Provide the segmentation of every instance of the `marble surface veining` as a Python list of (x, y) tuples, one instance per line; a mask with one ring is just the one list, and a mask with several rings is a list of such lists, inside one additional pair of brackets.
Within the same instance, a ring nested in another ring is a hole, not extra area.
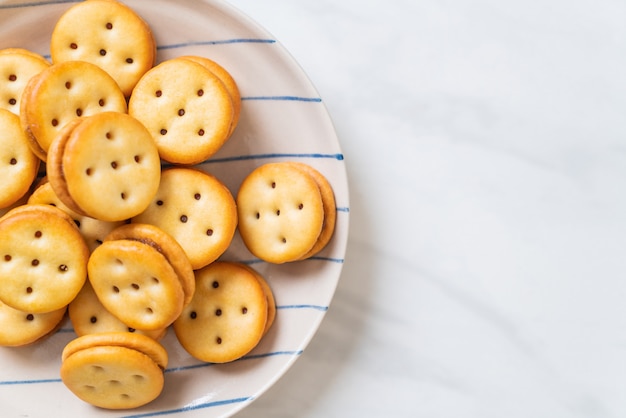
[(284, 377), (237, 417), (616, 418), (626, 417), (626, 146), (626, 2), (619, 0), (464, 1), (454, 0), (301, 0), (230, 0), (232, 4), (261, 24), (291, 52), (313, 81), (333, 118), (345, 157), (350, 183), (351, 230), (344, 270), (335, 297), (317, 335)]

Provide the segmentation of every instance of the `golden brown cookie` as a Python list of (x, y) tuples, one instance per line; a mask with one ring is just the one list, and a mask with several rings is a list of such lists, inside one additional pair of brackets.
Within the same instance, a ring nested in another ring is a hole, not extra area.
[(157, 398), (163, 390), (164, 382), (163, 372), (168, 362), (166, 349), (153, 339), (137, 333), (121, 332), (119, 333), (101, 333), (82, 336), (67, 344), (63, 351), (60, 372), (61, 379), (68, 389), (85, 402), (105, 409), (125, 409), (134, 408), (147, 404)]
[(47, 170), (49, 180), (57, 196), (71, 209), (81, 214), (105, 221), (114, 222), (128, 219), (142, 212), (151, 202), (158, 189), (161, 172), (161, 165), (156, 147), (150, 135), (139, 121), (126, 114), (115, 112), (103, 112), (95, 115), (74, 120), (57, 135), (50, 148)]
[(125, 221), (109, 222), (100, 220), (87, 216), (79, 214), (69, 208), (58, 198), (47, 179), (44, 179), (31, 194), (28, 199), (28, 204), (46, 204), (54, 206), (64, 211), (72, 218), (79, 229), (90, 251), (92, 251), (103, 242), (104, 238), (114, 229), (125, 224)]
[(163, 62), (152, 68), (139, 80), (129, 100), (128, 109), (129, 114), (135, 117), (145, 125), (157, 144), (162, 159), (175, 164), (192, 165), (206, 160), (220, 149), (229, 137), (234, 113), (233, 103), (230, 95), (224, 84), (217, 76), (200, 64), (187, 59), (174, 58)]
[(22, 94), (30, 78), (38, 74), (51, 64), (42, 56), (26, 49), (18, 48), (7, 48), (0, 50), (0, 108), (6, 109), (17, 115), (20, 113), (20, 106)]
[(226, 70), (223, 66), (212, 60), (206, 57), (191, 55), (187, 55), (180, 58), (192, 60), (193, 61), (205, 67), (221, 80), (228, 91), (232, 100), (234, 112), (230, 130), (230, 134), (232, 134), (238, 124), (241, 110), (241, 95), (237, 83), (228, 70)]
[(124, 96), (114, 79), (98, 66), (84, 61), (66, 61), (61, 63), (51, 65), (29, 80), (23, 92), (20, 109), (20, 115), (22, 127), (29, 137), (29, 142), (34, 153), (45, 161), (47, 157), (48, 148), (59, 131), (70, 121), (81, 116), (87, 116), (106, 111), (126, 112), (127, 108), (126, 101)]
[(132, 9), (118, 1), (104, 0), (92, 0), (79, 3), (69, 8), (58, 20), (52, 33), (50, 45), (51, 57), (54, 63), (69, 61), (86, 61), (97, 65), (111, 75), (126, 96), (130, 96), (132, 90), (142, 75), (154, 65), (156, 57), (156, 44), (149, 25)]
[(40, 162), (39, 158), (31, 151), (28, 140), (21, 127), (19, 117), (8, 110), (0, 108), (0, 188), (0, 209), (11, 205), (27, 194), (37, 175)]
[(199, 269), (214, 261), (225, 252), (231, 242), (235, 232), (237, 223), (237, 212), (234, 198), (226, 186), (213, 175), (194, 168), (175, 167), (164, 170), (161, 177), (159, 189), (152, 202), (144, 212), (133, 218), (132, 223), (143, 223), (156, 225), (177, 240), (185, 251), (194, 269)]
[(89, 251), (80, 233), (71, 218), (61, 210), (48, 205), (24, 205), (16, 208), (7, 213), (0, 221), (0, 300), (15, 309), (32, 313), (44, 313), (64, 308), (77, 295), (86, 280), (87, 272), (86, 268)]
[(106, 309), (131, 328), (145, 330), (157, 330), (167, 327), (179, 316), (184, 306), (185, 296), (184, 290), (178, 275), (172, 265), (160, 251), (149, 243), (128, 239), (107, 240), (92, 252), (88, 262), (88, 271), (89, 279), (98, 298)]
[(129, 327), (112, 314), (102, 305), (94, 291), (89, 281), (86, 281), (82, 289), (76, 297), (68, 306), (68, 313), (75, 332), (79, 336), (90, 334), (109, 332), (134, 332), (148, 336), (158, 341), (166, 334), (167, 328), (150, 331), (138, 330)]
[(0, 300), (0, 346), (22, 346), (32, 344), (53, 333), (59, 326), (65, 315), (66, 309), (65, 307), (47, 313), (35, 314), (14, 309), (4, 304)]
[(315, 180), (303, 170), (287, 163), (268, 163), (253, 170), (243, 181), (238, 192), (237, 199), (239, 231), (244, 243), (252, 254), (265, 261), (277, 264), (299, 260), (309, 252), (317, 242), (323, 227), (324, 217), (324, 207), (320, 190)]
[(250, 352), (259, 342), (265, 333), (268, 311), (268, 301), (265, 291), (254, 273), (238, 264), (218, 261), (196, 272), (196, 292), (192, 301), (183, 311), (181, 315), (174, 323), (173, 328), (180, 343), (191, 355), (200, 360), (208, 362), (221, 363), (235, 360)]

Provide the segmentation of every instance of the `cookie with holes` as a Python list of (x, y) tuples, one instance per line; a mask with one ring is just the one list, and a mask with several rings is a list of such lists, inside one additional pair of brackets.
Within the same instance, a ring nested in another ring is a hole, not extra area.
[(19, 117), (10, 111), (5, 109), (0, 109), (0, 151), (0, 177), (2, 181), (0, 184), (0, 208), (9, 207), (27, 194), (37, 175), (40, 162), (39, 158), (31, 151), (28, 140), (21, 127)]
[(22, 94), (28, 82), (31, 78), (50, 66), (50, 62), (40, 55), (29, 50), (18, 48), (7, 48), (0, 50), (0, 108), (8, 110), (17, 115), (19, 115)]
[(134, 332), (145, 335), (158, 341), (162, 339), (167, 332), (167, 328), (159, 329), (150, 331), (140, 330), (136, 330), (125, 324), (115, 316), (110, 313), (102, 304), (95, 293), (89, 281), (86, 281), (83, 287), (77, 296), (69, 304), (67, 311), (75, 333), (79, 336), (90, 334), (109, 332)]
[(181, 315), (174, 323), (173, 328), (180, 344), (194, 357), (205, 362), (222, 363), (233, 361), (245, 355), (258, 345), (265, 332), (268, 312), (266, 293), (253, 272), (236, 263), (217, 261), (196, 272), (196, 292), (192, 301), (183, 311)]
[(23, 91), (20, 108), (20, 116), (22, 127), (28, 135), (30, 145), (36, 155), (43, 160), (47, 160), (47, 153), (51, 143), (62, 128), (70, 121), (82, 116), (88, 116), (106, 111), (121, 112), (127, 112), (127, 105), (125, 97), (114, 79), (98, 66), (84, 61), (66, 61), (51, 65), (29, 80)]
[(37, 342), (54, 333), (60, 326), (65, 316), (66, 306), (57, 310), (45, 313), (35, 314), (14, 309), (4, 304), (0, 301), (0, 346), (18, 347), (32, 344)]
[[(180, 314), (186, 303), (192, 299), (195, 282), (190, 280), (191, 268), (184, 256), (182, 249), (172, 250), (178, 247), (174, 240), (165, 233), (143, 233), (127, 228), (119, 232), (113, 231), (98, 248), (93, 251), (88, 262), (88, 270), (89, 280), (99, 300), (106, 309), (131, 328), (150, 331), (164, 328), (171, 324)], [(155, 228), (152, 226), (144, 226), (144, 229)]]
[(150, 403), (160, 395), (164, 386), (164, 371), (169, 360), (167, 350), (159, 343), (148, 336), (127, 332), (111, 332), (85, 335), (72, 340), (64, 347), (61, 357), (60, 377), (65, 386), (76, 396), (85, 402), (98, 407), (114, 410), (136, 408)]
[(324, 204), (319, 187), (313, 177), (304, 170), (292, 164), (279, 162), (265, 164), (253, 170), (243, 181), (237, 194), (238, 220), (238, 228), (243, 241), (252, 254), (265, 261), (278, 264), (300, 260), (311, 251), (321, 235), (324, 222)]
[(144, 212), (132, 219), (133, 223), (143, 223), (156, 225), (176, 239), (185, 251), (194, 269), (199, 269), (214, 261), (225, 252), (232, 240), (237, 226), (237, 211), (235, 201), (229, 189), (215, 176), (195, 168), (175, 167), (163, 170), (158, 191), (152, 202)]
[(236, 81), (228, 70), (217, 62), (206, 57), (194, 55), (186, 55), (179, 58), (190, 60), (204, 66), (221, 80), (226, 88), (231, 98), (233, 105), (233, 118), (230, 129), (231, 136), (239, 122), (241, 110), (241, 95)]
[(47, 205), (24, 205), (11, 210), (0, 219), (0, 300), (12, 308), (35, 314), (55, 311), (68, 305), (80, 291), (86, 279), (89, 250), (73, 220), (63, 210)]
[(113, 222), (125, 220), (137, 215), (146, 209), (158, 190), (161, 172), (161, 166), (157, 148), (150, 135), (141, 123), (129, 115), (117, 112), (103, 112), (92, 116), (79, 118), (67, 124), (51, 144), (47, 166), (48, 179), (56, 195), (71, 209), (80, 214), (104, 221)]
[(68, 61), (86, 61), (97, 65), (111, 75), (118, 84), (125, 96), (129, 96), (140, 77), (155, 64), (156, 54), (156, 44), (150, 27), (134, 10), (118, 1), (104, 0), (90, 0), (73, 5), (58, 19), (52, 32), (50, 44), (51, 59), (53, 63)]
[(46, 204), (54, 206), (64, 211), (73, 219), (80, 231), (90, 251), (92, 251), (103, 242), (104, 238), (114, 229), (125, 224), (125, 221), (110, 222), (104, 221), (87, 216), (79, 214), (67, 207), (58, 197), (52, 188), (51, 184), (45, 178), (37, 184), (35, 189), (28, 198), (27, 203), (32, 204)]
[(234, 110), (232, 98), (223, 82), (214, 74), (205, 67), (188, 59), (174, 58), (163, 62), (152, 68), (140, 79), (132, 93), (128, 105), (128, 113), (142, 122), (148, 129), (156, 142), (162, 159), (174, 164), (193, 165), (206, 160), (218, 151), (230, 136)]

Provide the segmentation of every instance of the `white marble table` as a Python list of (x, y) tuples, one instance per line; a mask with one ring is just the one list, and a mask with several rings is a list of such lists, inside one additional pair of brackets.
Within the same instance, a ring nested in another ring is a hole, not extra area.
[(470, 1), (448, 0), (403, 1), (231, 0), (232, 4), (264, 26), (292, 53), (316, 85), (334, 121), (344, 152), (351, 186), (351, 232), (344, 270), (335, 298), (316, 336), (287, 375), (237, 417), (271, 417), (620, 418), (626, 416), (626, 159), (626, 2), (615, 0)]

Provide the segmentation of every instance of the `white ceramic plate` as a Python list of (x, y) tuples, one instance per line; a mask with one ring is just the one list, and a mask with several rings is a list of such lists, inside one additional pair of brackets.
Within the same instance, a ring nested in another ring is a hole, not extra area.
[[(322, 253), (312, 259), (286, 265), (269, 265), (254, 258), (237, 237), (222, 259), (242, 261), (251, 265), (266, 277), (274, 291), (278, 310), (275, 324), (254, 351), (240, 360), (224, 365), (206, 364), (191, 358), (179, 345), (171, 329), (162, 342), (169, 352), (170, 363), (165, 373), (165, 390), (158, 399), (145, 407), (128, 411), (107, 411), (94, 408), (75, 398), (59, 380), (60, 354), (65, 344), (76, 336), (67, 320), (59, 332), (37, 345), (19, 348), (0, 348), (0, 403), (3, 417), (48, 417), (52, 416), (91, 417), (141, 416), (220, 417), (230, 416), (245, 407), (278, 380), (301, 354), (315, 333), (331, 302), (342, 268), (347, 240), (349, 211), (348, 189), (343, 155), (325, 105), (303, 71), (276, 39), (256, 23), (226, 3), (209, 0), (128, 0), (127, 4), (136, 10), (151, 25), (157, 40), (159, 61), (185, 54), (204, 55), (222, 64), (238, 82), (243, 99), (241, 119), (235, 134), (218, 154), (201, 166), (221, 179), (235, 195), (242, 180), (255, 167), (270, 161), (297, 160), (314, 166), (328, 178), (336, 194), (338, 216), (334, 238)], [(0, 0), (0, 48), (21, 46), (49, 57), (49, 38), (57, 18), (75, 2), (64, 0), (38, 0), (24, 1)]]

